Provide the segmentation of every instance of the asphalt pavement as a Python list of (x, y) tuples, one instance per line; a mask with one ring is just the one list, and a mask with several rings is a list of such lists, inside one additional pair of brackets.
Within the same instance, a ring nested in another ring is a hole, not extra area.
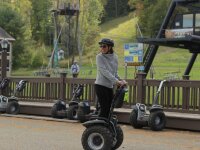
[[(27, 117), (19, 116), (15, 117), (11, 116), (6, 116), (0, 115), (0, 150), (82, 150), (81, 140), (81, 136), (85, 128), (79, 123), (75, 121), (61, 120), (55, 120), (51, 118), (45, 117)], [(142, 129), (135, 129), (128, 125), (121, 124), (122, 129), (124, 133), (124, 141), (119, 150), (200, 150), (200, 133), (192, 131), (184, 131), (178, 130), (166, 129), (160, 132), (156, 132), (152, 131), (148, 128)]]

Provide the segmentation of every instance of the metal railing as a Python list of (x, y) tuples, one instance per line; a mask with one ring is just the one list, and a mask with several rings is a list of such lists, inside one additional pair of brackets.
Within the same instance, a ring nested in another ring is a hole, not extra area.
[[(54, 100), (63, 99), (69, 102), (72, 97), (73, 88), (73, 84), (84, 84), (84, 92), (80, 99), (91, 101), (91, 105), (95, 103), (94, 79), (83, 79), (79, 78), (75, 79), (71, 78), (66, 78), (65, 74), (62, 74), (61, 77), (57, 77), (53, 78), (52, 77), (36, 78), (22, 78), (10, 77), (10, 81), (9, 87), (2, 91), (5, 95), (10, 96), (14, 90), (17, 82), (18, 82), (22, 79), (28, 81), (26, 87), (22, 92), (17, 95), (21, 101), (36, 102), (54, 102)], [(164, 83), (164, 85), (159, 96), (158, 104), (162, 105), (166, 111), (183, 112), (196, 113), (200, 113), (200, 81), (188, 80), (169, 80), (168, 82)], [(151, 105), (157, 90), (161, 81), (162, 80), (146, 79), (144, 74), (140, 73), (142, 74), (137, 74), (137, 78), (132, 80), (127, 80), (128, 84), (129, 91), (126, 96), (126, 100), (124, 103), (124, 107), (129, 108), (133, 105), (137, 103), (144, 103), (149, 106)]]

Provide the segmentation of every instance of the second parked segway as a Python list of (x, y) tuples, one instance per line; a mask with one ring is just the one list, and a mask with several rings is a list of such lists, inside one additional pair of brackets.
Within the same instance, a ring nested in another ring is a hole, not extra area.
[(71, 120), (75, 120), (77, 119), (77, 115), (78, 103), (80, 102), (80, 98), (83, 93), (83, 89), (84, 85), (80, 84), (76, 85), (72, 85), (74, 86), (73, 89), (73, 95), (71, 101), (69, 103), (69, 108), (66, 107), (66, 103), (65, 101), (61, 99), (57, 100), (55, 104), (53, 106), (51, 112), (51, 114), (53, 118), (57, 118), (61, 119), (66, 117), (67, 118)]
[(83, 84), (79, 84), (77, 85), (73, 85), (75, 86), (73, 92), (73, 96), (70, 102), (69, 103), (69, 107), (67, 111), (67, 115), (68, 119), (73, 120), (77, 120), (78, 117), (77, 116), (78, 105), (80, 102), (80, 98), (83, 94), (84, 86)]
[(166, 124), (166, 117), (163, 111), (163, 107), (162, 106), (157, 104), (158, 99), (161, 89), (163, 85), (166, 80), (162, 80), (160, 84), (157, 92), (156, 93), (156, 97), (155, 95), (154, 101), (151, 107), (149, 109), (145, 104), (137, 103), (137, 104), (133, 106), (133, 109), (130, 115), (130, 124), (135, 128), (141, 128), (145, 126), (149, 126), (153, 131), (159, 131), (164, 129)]
[[(116, 101), (119, 100), (118, 97), (121, 97), (121, 94), (125, 93), (127, 90), (124, 85), (121, 87), (120, 87), (117, 93), (116, 92), (112, 102), (110, 109), (109, 116), (108, 118), (98, 117), (99, 116), (94, 117), (91, 117), (90, 120), (82, 124), (86, 127), (86, 128), (82, 135), (82, 140), (81, 138), (83, 148), (86, 150), (112, 150), (116, 149), (120, 147), (123, 141), (123, 132), (121, 128), (117, 123), (117, 117), (113, 115), (113, 111), (115, 106)], [(124, 100), (122, 99), (121, 99), (122, 101)]]

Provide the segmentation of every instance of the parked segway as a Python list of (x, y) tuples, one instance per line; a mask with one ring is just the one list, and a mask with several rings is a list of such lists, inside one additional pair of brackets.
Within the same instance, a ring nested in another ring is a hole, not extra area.
[[(20, 107), (18, 103), (18, 98), (16, 97), (15, 96), (17, 93), (22, 91), (25, 87), (25, 85), (27, 81), (23, 80), (20, 80), (20, 81), (17, 85), (15, 90), (13, 96), (9, 97), (8, 97), (1, 95), (0, 96), (0, 110), (1, 112), (5, 112), (9, 114), (15, 114), (15, 115), (19, 113), (20, 109)], [(6, 85), (7, 87), (9, 83), (9, 79), (5, 78), (7, 79), (3, 79), (0, 85), (1, 90), (2, 89), (5, 89)]]
[(58, 100), (57, 100), (55, 104), (53, 106), (51, 110), (51, 116), (54, 118), (62, 119), (66, 117), (67, 117), (67, 109), (65, 101), (61, 99), (60, 99)]
[(164, 129), (166, 124), (166, 117), (163, 111), (163, 107), (162, 106), (157, 104), (159, 95), (162, 87), (165, 81), (167, 80), (162, 80), (160, 84), (152, 105), (150, 108), (146, 108), (148, 107), (144, 104), (138, 103), (137, 104), (133, 106), (133, 109), (130, 115), (130, 124), (135, 128), (141, 128), (145, 126), (149, 126), (153, 131), (159, 131)]
[(83, 94), (84, 85), (82, 84), (77, 84), (79, 85), (75, 85), (73, 92), (73, 96), (72, 99), (69, 103), (69, 107), (67, 113), (67, 115), (68, 119), (73, 120), (77, 120), (78, 117), (77, 116), (78, 105), (80, 102), (80, 98)]
[(86, 127), (86, 128), (82, 135), (82, 140), (81, 138), (83, 148), (86, 150), (107, 150), (116, 149), (120, 147), (123, 141), (123, 132), (121, 128), (117, 123), (117, 117), (113, 115), (113, 112), (117, 97), (120, 97), (122, 93), (126, 92), (128, 90), (124, 87), (126, 86), (121, 86), (118, 91), (115, 95), (112, 102), (110, 109), (109, 116), (108, 118), (98, 117), (94, 117), (90, 118), (90, 120), (82, 124)]
[(66, 103), (65, 101), (61, 99), (57, 100), (57, 101), (53, 106), (51, 111), (51, 115), (53, 118), (57, 118), (61, 119), (66, 117), (67, 119), (67, 117), (72, 120), (73, 120), (77, 119), (77, 115), (76, 115), (78, 107), (78, 103), (80, 102), (80, 97), (83, 93), (83, 87), (85, 87), (81, 84), (78, 85), (74, 87), (73, 88), (73, 94), (72, 99), (69, 103), (69, 108), (66, 107)]

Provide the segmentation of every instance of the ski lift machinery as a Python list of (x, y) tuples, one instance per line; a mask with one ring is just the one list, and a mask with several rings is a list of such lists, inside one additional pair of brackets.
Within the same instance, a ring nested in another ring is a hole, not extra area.
[[(164, 46), (178, 48), (187, 49), (192, 55), (189, 62), (187, 67), (185, 70), (184, 75), (185, 77), (189, 76), (189, 74), (195, 61), (197, 56), (200, 51), (200, 0), (172, 0), (167, 12), (167, 13), (164, 19), (157, 35), (156, 38), (138, 38), (138, 41), (142, 43), (149, 44), (149, 45), (143, 59), (144, 68), (144, 72), (147, 75), (150, 68), (157, 52), (159, 46)], [(186, 8), (187, 12), (175, 14), (178, 7), (181, 7)]]
[[(71, 29), (71, 21), (70, 21), (72, 16), (77, 16), (78, 19), (79, 11), (79, 5), (76, 4), (76, 3), (72, 5), (69, 3), (68, 3), (67, 7), (65, 3), (61, 3), (61, 5), (57, 4), (57, 9), (51, 10), (54, 22), (55, 29), (54, 38), (54, 47), (48, 64), (48, 68), (54, 68), (58, 66), (58, 58), (56, 56), (58, 49), (58, 43), (61, 36), (62, 31), (64, 27), (64, 22), (63, 25), (61, 27), (59, 33), (58, 30), (58, 16), (65, 16), (66, 20), (68, 15), (68, 28), (69, 26), (68, 32), (69, 30), (68, 39), (68, 49), (67, 53), (69, 53), (71, 46), (70, 47), (71, 39), (71, 33), (70, 35)], [(76, 27), (78, 24), (78, 20), (77, 18)], [(76, 35), (75, 34), (76, 38), (77, 38), (77, 35)], [(77, 34), (77, 31), (76, 33)]]

